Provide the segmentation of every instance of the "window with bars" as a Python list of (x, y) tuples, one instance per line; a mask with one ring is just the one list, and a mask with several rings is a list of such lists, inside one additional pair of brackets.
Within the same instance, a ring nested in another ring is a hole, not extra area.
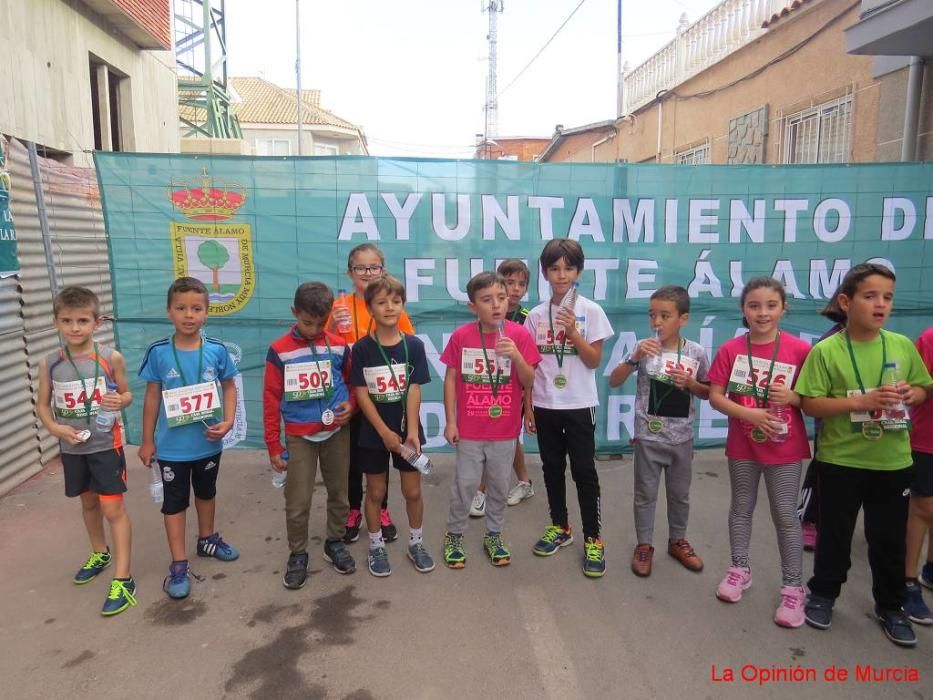
[(707, 164), (710, 162), (710, 156), (709, 141), (698, 145), (691, 148), (675, 152), (673, 158), (675, 163), (688, 165)]
[(800, 163), (832, 163), (847, 162), (850, 157), (851, 128), (852, 124), (852, 97), (850, 95), (786, 117), (784, 128), (784, 162), (789, 164)]

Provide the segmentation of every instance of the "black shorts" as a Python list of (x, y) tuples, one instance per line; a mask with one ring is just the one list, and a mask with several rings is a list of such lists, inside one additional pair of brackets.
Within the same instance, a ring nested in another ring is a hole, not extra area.
[(911, 495), (918, 497), (933, 497), (933, 454), (914, 451), (912, 454), (913, 460), (913, 466), (911, 480)]
[(161, 468), (164, 496), (161, 512), (166, 516), (182, 512), (189, 507), (192, 487), (196, 498), (203, 500), (212, 500), (216, 494), (216, 482), (220, 464), (221, 452), (211, 456), (196, 460), (180, 462), (158, 459)]
[(382, 474), (387, 472), (387, 466), (390, 455), (392, 460), (392, 465), (397, 470), (401, 472), (414, 472), (418, 470), (407, 462), (399, 453), (391, 453), (384, 448), (374, 448), (360, 447), (358, 453), (360, 460), (360, 471), (364, 474)]
[(126, 492), (126, 466), (123, 448), (118, 448), (89, 454), (75, 454), (61, 453), (65, 485), (65, 493), (67, 497), (76, 497), (88, 491), (103, 496), (118, 496)]

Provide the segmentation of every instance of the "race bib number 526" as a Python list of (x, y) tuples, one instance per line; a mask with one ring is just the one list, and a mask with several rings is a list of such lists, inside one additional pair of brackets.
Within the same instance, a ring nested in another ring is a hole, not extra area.
[(163, 390), (162, 394), (168, 426), (172, 428), (197, 422), (209, 420), (221, 420), (223, 415), (219, 393), (215, 382), (205, 382), (199, 384), (189, 385), (179, 388)]
[(767, 359), (752, 356), (752, 367), (749, 369), (748, 356), (739, 354), (735, 359), (729, 380), (728, 393), (745, 394), (750, 395), (754, 393), (753, 387), (757, 387), (760, 394), (771, 384), (783, 384), (790, 387), (793, 383), (796, 367), (792, 363), (774, 362), (773, 375), (769, 373), (771, 362)]

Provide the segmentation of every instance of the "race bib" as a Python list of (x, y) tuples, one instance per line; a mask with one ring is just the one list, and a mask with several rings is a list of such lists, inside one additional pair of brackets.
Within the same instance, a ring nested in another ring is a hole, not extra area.
[(322, 360), (318, 362), (289, 363), (284, 365), (284, 392), (283, 397), (285, 401), (295, 401), (326, 398), (328, 392), (333, 390), (332, 364), (330, 360)]
[[(568, 355), (577, 355), (576, 349), (571, 342), (564, 342), (565, 330), (563, 326), (555, 325), (552, 333), (551, 324), (547, 321), (542, 320), (537, 322), (535, 329), (535, 343), (541, 353), (546, 354), (559, 354), (562, 342), (564, 346), (564, 353)], [(586, 334), (584, 317), (577, 317), (575, 325), (578, 330), (585, 338)]]
[(163, 390), (162, 395), (168, 427), (172, 428), (197, 422), (209, 420), (222, 420), (223, 412), (216, 382), (204, 382), (172, 389)]
[[(65, 419), (86, 418), (95, 416), (99, 410), (99, 405), (102, 397), (107, 391), (105, 377), (98, 377), (97, 385), (92, 387), (94, 379), (90, 378), (83, 381), (79, 380), (64, 382), (53, 381), (53, 399), (54, 413), (56, 417)], [(88, 413), (87, 402), (89, 398), (92, 402)]]
[(691, 377), (695, 378), (699, 367), (699, 361), (695, 359), (681, 355), (679, 363), (677, 359), (677, 352), (662, 352), (662, 369), (653, 378), (658, 381), (669, 384), (674, 383), (670, 374), (674, 369), (679, 368), (687, 372)]
[[(873, 411), (850, 412), (850, 418), (853, 432), (863, 432), (863, 424), (870, 422), (878, 423), (884, 431), (898, 431), (911, 429), (911, 424), (905, 405), (901, 403), (898, 407), (891, 409), (881, 409)], [(858, 396), (862, 393), (859, 389), (846, 391), (848, 397)]]
[(493, 353), (488, 355), (488, 362), (482, 350), (474, 348), (463, 348), (461, 354), (461, 374), (464, 382), (470, 384), (491, 384), (490, 373), (494, 376), (501, 371), (500, 383), (506, 383), (510, 380), (511, 362), (511, 357), (498, 357)]
[[(369, 395), (375, 403), (392, 403), (402, 401), (403, 393), (407, 384), (407, 367), (401, 363), (393, 363), (391, 372), (387, 365), (363, 368), (363, 373)], [(393, 371), (395, 376), (393, 379)]]
[(772, 362), (767, 359), (752, 356), (752, 367), (749, 368), (747, 355), (737, 355), (734, 362), (727, 389), (731, 393), (750, 395), (754, 394), (753, 387), (757, 387), (760, 395), (771, 383), (780, 383), (790, 387), (793, 383), (796, 371), (796, 365), (780, 362), (774, 362), (773, 377), (768, 373)]

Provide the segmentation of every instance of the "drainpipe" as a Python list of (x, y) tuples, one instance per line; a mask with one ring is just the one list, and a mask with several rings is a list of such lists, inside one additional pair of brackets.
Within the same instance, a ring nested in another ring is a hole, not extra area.
[(613, 139), (618, 133), (616, 129), (613, 129), (613, 131), (605, 137), (593, 143), (591, 149), (591, 162), (596, 162), (595, 158), (596, 148), (601, 145)]
[(662, 136), (663, 114), (663, 106), (662, 97), (668, 90), (664, 89), (657, 92), (656, 99), (658, 103), (658, 115), (657, 138), (656, 162), (661, 163), (662, 147)]
[(907, 94), (902, 145), (901, 161), (912, 161), (916, 159), (917, 145), (917, 137), (921, 95), (924, 72), (924, 61), (922, 57), (915, 56), (911, 58), (907, 80)]

